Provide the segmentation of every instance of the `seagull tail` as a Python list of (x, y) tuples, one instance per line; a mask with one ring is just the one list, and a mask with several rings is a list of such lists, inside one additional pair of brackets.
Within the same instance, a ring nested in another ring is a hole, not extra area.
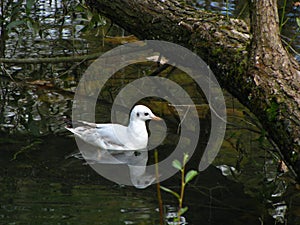
[(65, 129), (69, 130), (71, 132), (75, 135), (79, 137), (81, 137), (81, 135), (77, 132), (76, 131), (74, 128), (70, 128), (66, 126)]

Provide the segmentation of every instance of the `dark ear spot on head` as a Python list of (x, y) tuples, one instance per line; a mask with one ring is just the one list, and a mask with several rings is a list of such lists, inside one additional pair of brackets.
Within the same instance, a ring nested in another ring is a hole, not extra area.
[(138, 112), (137, 114), (136, 114), (138, 118), (140, 115)]
[(141, 153), (137, 151), (134, 152), (134, 156), (136, 156), (136, 157), (140, 155), (141, 155)]

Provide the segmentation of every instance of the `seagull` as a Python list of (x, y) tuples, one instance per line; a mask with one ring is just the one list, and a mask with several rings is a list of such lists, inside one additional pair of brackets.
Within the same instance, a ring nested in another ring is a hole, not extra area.
[(84, 126), (79, 126), (75, 128), (66, 127), (66, 129), (72, 132), (76, 136), (85, 142), (95, 147), (106, 150), (115, 151), (124, 151), (145, 150), (147, 146), (148, 142), (148, 134), (145, 122), (148, 120), (154, 120), (158, 121), (163, 120), (159, 117), (155, 116), (151, 110), (147, 107), (143, 105), (136, 105), (132, 110), (130, 114), (130, 120), (128, 126), (124, 126), (120, 124), (100, 124), (92, 123), (84, 121), (77, 121)]
[(77, 121), (83, 125), (75, 128), (66, 127), (66, 129), (72, 132), (76, 136), (86, 143), (98, 149), (97, 151), (88, 156), (84, 155), (84, 158), (90, 163), (127, 164), (129, 168), (129, 174), (133, 185), (137, 188), (142, 189), (147, 187), (153, 183), (156, 178), (154, 175), (150, 175), (146, 173), (146, 166), (148, 159), (147, 145), (148, 143), (148, 134), (145, 121), (150, 120), (154, 120), (158, 121), (163, 120), (159, 117), (155, 116), (149, 108), (143, 105), (136, 105), (132, 110), (130, 114), (130, 118), (128, 126), (124, 126), (120, 124), (99, 124), (82, 121)]

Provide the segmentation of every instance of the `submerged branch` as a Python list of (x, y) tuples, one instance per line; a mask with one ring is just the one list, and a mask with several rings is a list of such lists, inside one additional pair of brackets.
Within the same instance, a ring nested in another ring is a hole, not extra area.
[(82, 61), (93, 60), (99, 57), (104, 53), (101, 52), (97, 52), (99, 53), (88, 54), (90, 55), (71, 56), (62, 57), (44, 58), (0, 58), (0, 63), (4, 63), (9, 64), (9, 63), (18, 64), (37, 64), (48, 63), (55, 64), (67, 62), (78, 62)]

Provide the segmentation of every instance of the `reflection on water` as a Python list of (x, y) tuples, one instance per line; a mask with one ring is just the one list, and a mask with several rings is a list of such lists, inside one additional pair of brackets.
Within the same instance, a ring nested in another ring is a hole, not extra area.
[(42, 140), (37, 149), (32, 148), (18, 155), (15, 160), (13, 154), (27, 141), (23, 138), (19, 138), (20, 143), (11, 143), (1, 144), (0, 160), (1, 164), (0, 181), (0, 213), (1, 223), (8, 224), (86, 224), (122, 224), (126, 223), (135, 224), (154, 224), (157, 219), (156, 203), (153, 199), (152, 195), (143, 195), (142, 192), (135, 194), (133, 190), (119, 187), (102, 179), (90, 167), (82, 165), (82, 162), (75, 159), (65, 159), (65, 156), (76, 149), (75, 144), (72, 139), (67, 139), (62, 137), (52, 136)]
[[(155, 186), (151, 186), (144, 190), (118, 186), (100, 176), (80, 160), (65, 157), (78, 151), (74, 139), (66, 137), (63, 118), (71, 115), (72, 102), (74, 90), (82, 74), (90, 62), (61, 62), (57, 64), (20, 65), (16, 64), (1, 65), (0, 96), (0, 223), (7, 224), (158, 224), (158, 217)], [(273, 224), (278, 223), (299, 224), (299, 187), (291, 184), (289, 174), (278, 174), (277, 169), (279, 157), (273, 146), (266, 141), (266, 136), (255, 119), (247, 111), (228, 95), (227, 100), (229, 122), (226, 137), (220, 153), (212, 166), (206, 171), (200, 174), (197, 180), (188, 187), (184, 204), (190, 208), (184, 217), (189, 224)], [(101, 35), (109, 29), (109, 25), (87, 32), (78, 32), (82, 27), (81, 14), (71, 15), (63, 13), (71, 9), (77, 1), (39, 1), (35, 10), (29, 12), (41, 25), (42, 36), (25, 26), (18, 27), (10, 32), (8, 36), (1, 36), (1, 55), (10, 58), (45, 57), (66, 56), (104, 51), (120, 44), (122, 39), (106, 39)], [(154, 69), (153, 64), (134, 65), (119, 72), (107, 83), (107, 89), (103, 90), (100, 97), (102, 105), (98, 110), (96, 122), (110, 122), (110, 104), (122, 87), (137, 78), (142, 77)], [(193, 100), (199, 103), (199, 112), (201, 123), (201, 138), (195, 158), (190, 167), (197, 168), (202, 149), (206, 146), (206, 139), (209, 132), (209, 109), (199, 91), (185, 76), (180, 76), (180, 71), (172, 71), (169, 79), (176, 79), (180, 83), (185, 82), (188, 93), (196, 93)], [(168, 134), (163, 146), (158, 147), (162, 159), (173, 150), (178, 135), (178, 115), (156, 99), (147, 100), (161, 109), (168, 126)], [(244, 7), (243, 1), (198, 1), (198, 6), (227, 15), (239, 16)], [(289, 8), (287, 15), (289, 19), (283, 30), (284, 35), (288, 36), (287, 40), (293, 40), (294, 47), (299, 49), (299, 34), (295, 25), (295, 18), (299, 16), (299, 7)], [(164, 192), (163, 201), (171, 213), (178, 203)], [(179, 177), (176, 176), (163, 185), (175, 189), (179, 188)], [(114, 25), (109, 34), (121, 36), (125, 32)], [(19, 6), (15, 4), (9, 5), (11, 1), (2, 1), (8, 8), (7, 15)], [(23, 20), (27, 17), (22, 4), (20, 10)], [(153, 155), (149, 153), (149, 160), (153, 163)], [(130, 37), (126, 41), (134, 39)]]
[(0, 131), (7, 133), (29, 133), (35, 136), (42, 136), (51, 133), (55, 133), (61, 130), (63, 121), (60, 119), (65, 115), (70, 114), (72, 96), (67, 93), (63, 93), (63, 91), (51, 90), (51, 86), (48, 88), (42, 85), (35, 85), (30, 83), (12, 82), (4, 79), (0, 80), (0, 86), (1, 90), (0, 95)]
[[(7, 223), (34, 224), (118, 224), (158, 224), (157, 200), (154, 185), (144, 190), (139, 190), (133, 187), (123, 187), (106, 180), (93, 171), (89, 166), (83, 165), (82, 161), (72, 158), (65, 158), (78, 148), (72, 139), (56, 136), (49, 136), (40, 139), (36, 146), (25, 149), (15, 156), (16, 152), (21, 150), (23, 146), (34, 142), (21, 136), (14, 141), (7, 136), (1, 136), (6, 138), (0, 142), (0, 162), (1, 166), (0, 177), (0, 212), (1, 222)], [(194, 183), (186, 194), (185, 205), (189, 206), (189, 211), (185, 216), (189, 224), (208, 224), (207, 221), (211, 220), (211, 224), (221, 224), (214, 222), (222, 220), (229, 225), (233, 221), (245, 221), (242, 217), (247, 216), (249, 221), (255, 222), (260, 214), (257, 208), (258, 203), (244, 194), (242, 188), (239, 184), (228, 181), (215, 168), (211, 167), (199, 177), (198, 184)], [(163, 200), (165, 204), (177, 205), (175, 201), (167, 194), (163, 192)], [(177, 177), (173, 180), (168, 181), (163, 185), (177, 189)], [(166, 212), (171, 212), (171, 205)], [(170, 223), (171, 218), (167, 218)]]
[[(66, 14), (67, 11), (72, 12), (78, 4), (77, 1), (54, 1), (45, 0), (41, 1), (37, 1), (33, 9), (27, 9), (28, 3), (21, 1), (17, 2), (9, 1), (4, 1), (3, 6), (5, 15), (3, 16), (12, 20), (4, 24), (2, 28), (8, 27), (7, 39), (3, 56), (7, 58), (17, 58), (36, 57), (64, 55), (87, 53), (87, 41), (80, 37), (80, 33), (78, 32), (82, 27), (79, 19), (81, 16), (78, 12), (76, 16), (71, 14)], [(19, 23), (14, 21), (14, 17), (18, 17)], [(1, 29), (3, 35), (2, 38), (6, 37)]]
[(142, 221), (146, 218), (150, 225), (151, 218), (156, 218), (155, 213), (155, 209), (150, 199), (134, 196), (124, 190), (116, 188), (98, 179), (98, 175), (93, 173), (87, 166), (82, 166), (78, 161), (70, 160), (65, 160), (65, 155), (76, 148), (73, 141), (69, 141), (64, 138), (54, 137), (41, 140), (37, 149), (31, 148), (19, 155), (13, 160), (15, 151), (20, 150), (21, 146), (26, 144), (27, 140), (19, 137), (18, 141), (11, 140), (9, 144), (10, 137), (5, 136), (1, 143), (0, 162), (1, 160), (0, 189), (0, 210), (1, 224), (56, 224), (60, 223), (69, 224), (110, 224), (111, 221), (115, 224), (124, 224), (125, 221)]
[(1, 179), (0, 190), (1, 188), (1, 202), (0, 215), (1, 221), (7, 224), (117, 224), (154, 224), (157, 217), (156, 206), (149, 197), (137, 196), (130, 196), (125, 192), (116, 188), (112, 188), (99, 185), (58, 183), (54, 181), (40, 179), (24, 178), (15, 179), (11, 177), (10, 181)]

